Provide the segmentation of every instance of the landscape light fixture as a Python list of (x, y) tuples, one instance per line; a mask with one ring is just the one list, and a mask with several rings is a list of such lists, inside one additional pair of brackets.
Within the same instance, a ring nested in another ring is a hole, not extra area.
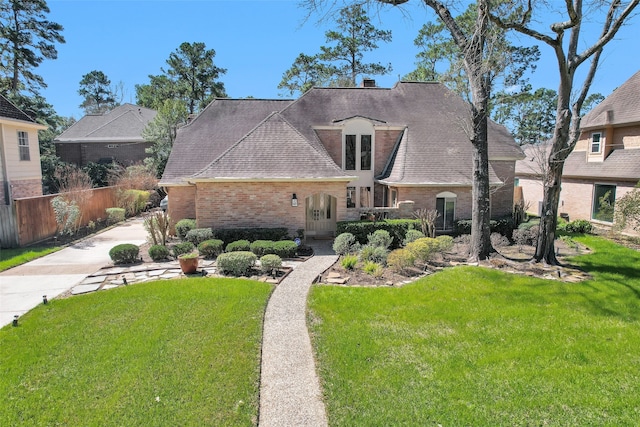
[(48, 304), (48, 300), (46, 295), (43, 295), (43, 303), (44, 305)]
[(14, 318), (12, 323), (13, 327), (17, 327), (18, 325), (18, 321), (19, 317), (18, 315), (14, 315)]
[(291, 206), (293, 207), (297, 207), (298, 205), (298, 200), (296, 194), (297, 193), (293, 193), (291, 200)]

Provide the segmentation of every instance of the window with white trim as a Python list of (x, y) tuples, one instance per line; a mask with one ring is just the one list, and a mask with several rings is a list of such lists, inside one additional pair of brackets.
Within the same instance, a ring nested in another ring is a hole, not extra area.
[(600, 153), (601, 151), (601, 136), (602, 136), (600, 132), (593, 132), (591, 136), (591, 147), (590, 152), (593, 153)]
[(30, 161), (29, 142), (28, 137), (28, 133), (23, 131), (18, 131), (18, 137), (19, 155), (21, 161)]

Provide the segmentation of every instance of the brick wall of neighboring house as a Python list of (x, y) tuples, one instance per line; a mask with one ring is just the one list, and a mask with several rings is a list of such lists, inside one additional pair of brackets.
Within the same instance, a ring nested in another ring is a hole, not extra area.
[[(375, 152), (374, 175), (380, 175), (384, 169), (399, 136), (402, 131), (398, 130), (376, 130), (375, 135)], [(377, 204), (375, 206), (383, 206)]]
[(42, 181), (39, 179), (31, 179), (29, 180), (15, 180), (10, 182), (11, 190), (11, 195), (13, 199), (21, 198), (43, 196), (42, 187)]
[(333, 160), (338, 166), (342, 168), (342, 133), (341, 129), (330, 130), (315, 130), (322, 143), (325, 148)]
[(64, 143), (56, 144), (56, 153), (63, 161), (79, 165), (84, 166), (90, 162), (97, 162), (101, 159), (108, 158), (113, 158), (117, 162), (125, 166), (129, 166), (133, 164), (142, 162), (148, 155), (144, 150), (153, 144), (145, 142), (137, 142), (135, 143), (116, 143), (112, 144), (102, 143)]
[(614, 128), (614, 148), (636, 149), (640, 148), (640, 124), (635, 126), (627, 126), (618, 128)]
[[(196, 212), (199, 227), (226, 228), (265, 227), (286, 227), (292, 233), (301, 228), (305, 228), (306, 216), (305, 202), (306, 198), (316, 193), (327, 193), (337, 198), (337, 221), (347, 220), (346, 199), (346, 183), (342, 182), (236, 182), (224, 183), (216, 182), (214, 183), (197, 183)], [(297, 207), (290, 206), (293, 193), (295, 193), (299, 202)]]
[(527, 212), (534, 215), (540, 215), (539, 206), (543, 199), (543, 185), (541, 180), (531, 177), (525, 177), (521, 176), (518, 180), (519, 182), (518, 186), (522, 187), (523, 197), (525, 202), (525, 206), (528, 205)]
[(171, 222), (174, 224), (180, 220), (185, 218), (192, 219), (196, 218), (195, 198), (196, 192), (196, 186), (173, 186), (167, 188), (168, 200), (168, 214), (171, 219)]
[(491, 188), (491, 213), (493, 218), (501, 218), (511, 216), (513, 211), (513, 191), (514, 185), (515, 161), (490, 161), (491, 165), (498, 178), (505, 183), (500, 187), (495, 189)]
[(432, 187), (398, 187), (398, 201), (410, 200), (415, 202), (415, 209), (427, 209), (432, 210), (436, 209), (436, 196), (442, 192), (450, 192), (456, 194), (455, 220), (470, 219), (472, 210), (471, 205), (472, 201), (471, 196), (471, 187), (440, 187), (436, 188)]
[[(563, 178), (559, 207), (559, 213), (567, 213), (571, 221), (579, 219), (591, 220), (593, 205), (594, 180), (583, 180), (567, 178)], [(626, 193), (634, 188), (635, 183), (622, 181), (596, 181), (594, 183), (616, 185), (616, 200), (618, 200)]]

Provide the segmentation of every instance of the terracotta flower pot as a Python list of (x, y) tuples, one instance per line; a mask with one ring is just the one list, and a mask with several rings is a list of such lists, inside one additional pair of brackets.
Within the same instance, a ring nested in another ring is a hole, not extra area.
[(199, 259), (198, 257), (178, 257), (179, 262), (181, 270), (185, 274), (192, 274), (196, 272), (198, 267)]

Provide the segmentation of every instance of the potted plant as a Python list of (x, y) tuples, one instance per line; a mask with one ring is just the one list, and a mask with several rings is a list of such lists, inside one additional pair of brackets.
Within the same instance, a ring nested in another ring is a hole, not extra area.
[(181, 269), (184, 274), (191, 274), (195, 273), (198, 267), (199, 260), (197, 252), (190, 252), (192, 253), (183, 254), (178, 256), (179, 263)]

